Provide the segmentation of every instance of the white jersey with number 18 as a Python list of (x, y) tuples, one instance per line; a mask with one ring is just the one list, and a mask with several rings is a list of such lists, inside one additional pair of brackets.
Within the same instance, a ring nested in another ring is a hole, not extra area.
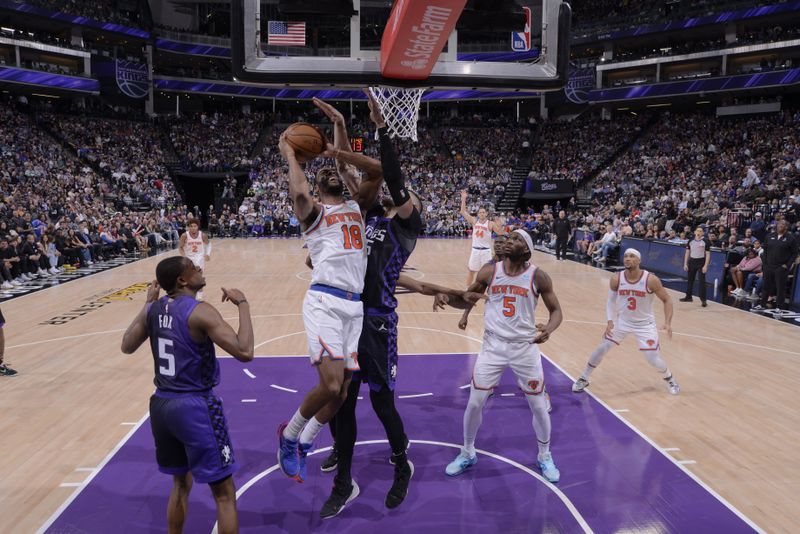
[(354, 200), (348, 200), (340, 204), (322, 205), (319, 216), (303, 234), (309, 250), (313, 266), (312, 284), (322, 284), (355, 293), (362, 293), (367, 263), (367, 249), (365, 245), (364, 224), (360, 208)]

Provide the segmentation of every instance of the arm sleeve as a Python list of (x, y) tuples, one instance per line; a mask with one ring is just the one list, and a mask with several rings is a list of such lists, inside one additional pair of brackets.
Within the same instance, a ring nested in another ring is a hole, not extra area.
[(397, 155), (390, 137), (386, 126), (378, 130), (380, 140), (381, 162), (385, 182), (395, 205), (399, 207), (409, 200), (410, 197), (405, 185), (404, 179)]
[(616, 317), (616, 302), (618, 297), (616, 291), (609, 289), (606, 309), (607, 313), (607, 321), (614, 321)]

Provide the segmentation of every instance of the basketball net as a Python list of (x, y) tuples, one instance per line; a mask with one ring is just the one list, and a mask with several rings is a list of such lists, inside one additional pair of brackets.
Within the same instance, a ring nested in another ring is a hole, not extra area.
[[(421, 97), (425, 90), (424, 88), (414, 88), (408, 89), (393, 87), (380, 86), (369, 88), (370, 92), (378, 103), (383, 117), (386, 123), (390, 137), (409, 138), (417, 142), (417, 126)], [(379, 137), (376, 131), (375, 140)]]

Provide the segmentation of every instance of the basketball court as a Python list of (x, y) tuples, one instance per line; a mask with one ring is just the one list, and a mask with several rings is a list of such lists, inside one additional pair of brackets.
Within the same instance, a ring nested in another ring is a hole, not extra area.
[[(553, 452), (562, 474), (559, 485), (546, 484), (535, 467), (535, 443), (528, 406), (508, 373), (489, 404), (478, 438), (479, 463), (459, 478), (447, 478), (443, 468), (457, 454), (471, 368), (482, 338), (482, 315), (476, 310), (466, 331), (457, 329), (459, 311), (431, 313), (429, 297), (400, 295), (398, 405), (412, 443), (408, 458), (417, 466), (406, 503), (394, 511), (385, 510), (383, 499), (393, 477), (384, 432), (367, 403), (359, 403), (359, 432), (353, 471), (363, 493), (336, 518), (323, 522), (317, 518), (333, 479), (317, 469), (331, 443), (325, 429), (310, 460), (309, 479), (302, 485), (284, 477), (276, 468), (277, 427), (317, 379), (306, 358), (306, 343), (300, 311), (309, 276), (301, 240), (216, 240), (214, 257), (207, 267), (207, 299), (217, 302), (222, 285), (242, 288), (252, 304), (257, 359), (247, 365), (223, 357), (221, 387), (240, 471), (236, 475), (242, 531), (326, 531), (403, 530), (601, 532), (636, 531), (791, 531), (798, 519), (793, 505), (800, 473), (794, 460), (800, 422), (790, 377), (799, 360), (796, 328), (711, 302), (708, 309), (676, 302), (673, 340), (662, 340), (663, 353), (682, 385), (681, 395), (673, 397), (630, 340), (610, 353), (586, 394), (573, 394), (569, 387), (604, 331), (608, 272), (536, 252), (533, 260), (552, 276), (566, 321), (542, 347), (553, 406)], [(152, 359), (147, 346), (127, 357), (118, 350), (123, 331), (144, 302), (143, 283), (151, 279), (160, 255), (5, 302), (7, 359), (21, 370), (20, 376), (3, 382), (2, 408), (12, 432), (3, 435), (4, 464), (0, 469), (1, 530), (6, 531), (91, 532), (165, 532), (164, 509), (172, 479), (158, 473), (146, 412), (152, 385)], [(454, 287), (462, 285), (469, 248), (467, 240), (421, 240), (409, 262), (411, 276)], [(187, 532), (211, 531), (215, 511), (207, 487), (193, 490)], [(53, 324), (53, 310), (76, 308), (108, 293), (126, 296), (62, 324)], [(236, 311), (232, 305), (217, 305), (235, 326)]]

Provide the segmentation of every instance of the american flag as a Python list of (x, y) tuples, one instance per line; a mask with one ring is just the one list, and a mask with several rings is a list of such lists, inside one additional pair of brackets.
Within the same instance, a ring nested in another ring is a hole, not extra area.
[(296, 22), (268, 21), (268, 45), (282, 45), (305, 46), (306, 43), (305, 38), (305, 22)]

